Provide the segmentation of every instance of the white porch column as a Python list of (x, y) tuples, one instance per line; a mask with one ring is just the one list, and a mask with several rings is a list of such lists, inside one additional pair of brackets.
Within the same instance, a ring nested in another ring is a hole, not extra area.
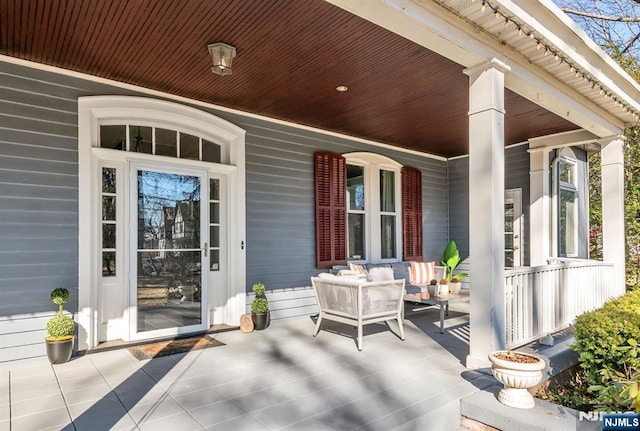
[(469, 77), (469, 184), (471, 292), (470, 301), (470, 351), (466, 364), (469, 369), (489, 366), (488, 356), (489, 351), (505, 348), (504, 230), (504, 75), (510, 68), (500, 61), (494, 59), (486, 63), (464, 70)]
[(623, 137), (619, 136), (601, 142), (602, 193), (603, 261), (614, 263), (614, 280), (617, 294), (622, 295), (625, 291), (625, 240), (624, 217), (624, 168)]
[(547, 258), (551, 256), (551, 217), (550, 158), (551, 151), (545, 147), (541, 149), (530, 153), (530, 256), (530, 266), (537, 266), (547, 264)]

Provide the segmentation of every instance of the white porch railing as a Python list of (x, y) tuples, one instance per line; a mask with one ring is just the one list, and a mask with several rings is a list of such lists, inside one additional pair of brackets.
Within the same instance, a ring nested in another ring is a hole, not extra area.
[(505, 324), (507, 348), (516, 348), (554, 332), (569, 327), (577, 316), (583, 313), (600, 307), (606, 301), (614, 296), (615, 288), (613, 284), (613, 264), (596, 261), (584, 260), (558, 263), (536, 267), (524, 267), (505, 271), (506, 314)]

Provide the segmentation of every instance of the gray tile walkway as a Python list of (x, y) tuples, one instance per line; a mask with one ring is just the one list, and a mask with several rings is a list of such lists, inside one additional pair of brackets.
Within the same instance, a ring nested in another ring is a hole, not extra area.
[(462, 364), (468, 351), (468, 327), (466, 315), (452, 306), (445, 334), (439, 334), (437, 309), (414, 313), (407, 309), (405, 328), (406, 340), (402, 342), (386, 325), (371, 325), (365, 329), (364, 350), (357, 352), (352, 327), (328, 323), (316, 338), (311, 337), (314, 323), (310, 318), (273, 323), (267, 330), (246, 334), (236, 331), (214, 334), (225, 346), (138, 362), (126, 349), (74, 357), (69, 363), (53, 366), (44, 360), (0, 368), (0, 431), (81, 430), (257, 430), (457, 430), (459, 426), (459, 399), (492, 384), (493, 379), (481, 373), (466, 370)]

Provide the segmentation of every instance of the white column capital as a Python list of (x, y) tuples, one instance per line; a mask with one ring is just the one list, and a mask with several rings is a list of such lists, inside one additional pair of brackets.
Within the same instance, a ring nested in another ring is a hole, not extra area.
[(492, 110), (504, 115), (504, 73), (510, 69), (507, 65), (496, 59), (492, 60), (470, 68), (465, 69), (463, 72), (469, 76), (469, 116)]
[(504, 73), (508, 73), (512, 68), (502, 61), (492, 57), (492, 59), (470, 67), (464, 69), (463, 73), (471, 77), (478, 75), (486, 71), (491, 69), (495, 69)]
[(607, 138), (599, 141), (601, 148), (601, 166), (604, 167), (610, 165), (624, 165), (624, 144), (625, 138), (622, 136), (614, 136), (616, 137)]
[(600, 147), (604, 147), (611, 143), (618, 142), (624, 143), (625, 140), (626, 142), (626, 137), (623, 135), (613, 135), (606, 137), (600, 138), (596, 141), (602, 146)]

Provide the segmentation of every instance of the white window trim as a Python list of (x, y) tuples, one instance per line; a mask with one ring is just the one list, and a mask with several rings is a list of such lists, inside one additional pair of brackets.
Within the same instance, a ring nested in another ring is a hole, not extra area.
[[(221, 161), (228, 166), (218, 165), (219, 171), (226, 173), (232, 186), (228, 193), (235, 198), (228, 203), (229, 220), (235, 220), (234, 226), (229, 226), (228, 299), (224, 317), (230, 325), (239, 325), (240, 316), (246, 312), (246, 254), (240, 244), (246, 241), (245, 230), (245, 131), (237, 126), (213, 115), (191, 107), (171, 102), (142, 97), (118, 96), (96, 96), (78, 98), (78, 117), (79, 133), (78, 140), (79, 232), (78, 287), (79, 303), (78, 322), (80, 327), (78, 343), (79, 351), (97, 346), (98, 312), (98, 280), (102, 262), (97, 241), (100, 237), (96, 227), (100, 209), (96, 197), (101, 177), (96, 175), (100, 167), (101, 154), (114, 161), (125, 161), (129, 159), (158, 162), (158, 156), (97, 148), (99, 144), (99, 125), (104, 124), (148, 124), (159, 125), (203, 137), (221, 145)], [(187, 166), (212, 166), (209, 163), (175, 158), (169, 162)]]
[[(553, 204), (553, 253), (555, 257), (577, 258), (579, 255), (578, 247), (579, 249), (578, 231), (579, 227), (578, 222), (579, 201), (580, 197), (578, 191), (578, 181), (577, 160), (561, 154), (553, 160), (553, 173), (554, 177), (553, 181), (554, 185)], [(575, 252), (564, 256), (560, 256), (560, 190), (572, 191), (575, 195), (573, 224), (574, 240), (573, 248)], [(562, 162), (572, 165), (574, 183), (565, 182), (560, 180), (559, 164)]]
[[(366, 259), (358, 260), (350, 260), (350, 262), (367, 263), (375, 263), (394, 262), (402, 260), (402, 207), (401, 170), (403, 165), (383, 155), (365, 152), (343, 153), (347, 165), (364, 166), (365, 200), (365, 249)], [(381, 169), (395, 172), (396, 222), (396, 242), (395, 259), (381, 259), (381, 242), (380, 201), (379, 191), (380, 187), (379, 173)], [(347, 227), (347, 240), (348, 238), (348, 225)]]

